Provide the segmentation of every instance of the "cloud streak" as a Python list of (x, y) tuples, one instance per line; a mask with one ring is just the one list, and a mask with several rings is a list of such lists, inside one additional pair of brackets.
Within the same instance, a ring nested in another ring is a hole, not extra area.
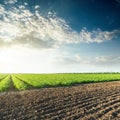
[(81, 65), (85, 65), (98, 66), (103, 67), (107, 66), (109, 67), (118, 65), (116, 66), (119, 66), (120, 64), (120, 56), (118, 55), (114, 56), (116, 55), (109, 55), (97, 56), (93, 57), (81, 56), (80, 54), (76, 54), (72, 55), (67, 53), (65, 54), (60, 53), (62, 54), (60, 55), (55, 57), (54, 60), (55, 60), (54, 63), (62, 65), (64, 64), (65, 65), (69, 65), (67, 66), (74, 65), (78, 65), (80, 67)]
[[(20, 45), (42, 49), (44, 49), (58, 47), (61, 45), (68, 44), (88, 43), (101, 43), (106, 41), (111, 40), (117, 36), (120, 32), (119, 30), (107, 31), (103, 31), (99, 29), (91, 31), (88, 31), (87, 28), (83, 28), (80, 32), (74, 30), (69, 26), (65, 20), (59, 17), (57, 17), (55, 13), (48, 12), (47, 16), (42, 16), (39, 5), (34, 6), (34, 9), (30, 11), (28, 8), (28, 4), (24, 3), (23, 5), (12, 6), (11, 8), (7, 9), (6, 6), (8, 5), (0, 5), (0, 17), (1, 15), (0, 22), (0, 46), (3, 47), (9, 46)], [(14, 4), (18, 1), (16, 0), (6, 0), (4, 4)]]
[(17, 3), (17, 0), (5, 0), (5, 2), (3, 3), (8, 4), (12, 4)]
[(112, 55), (113, 56), (100, 56), (96, 57), (96, 61), (95, 59), (96, 64), (101, 65), (111, 65), (109, 66), (116, 65), (120, 65), (120, 56), (116, 56)]

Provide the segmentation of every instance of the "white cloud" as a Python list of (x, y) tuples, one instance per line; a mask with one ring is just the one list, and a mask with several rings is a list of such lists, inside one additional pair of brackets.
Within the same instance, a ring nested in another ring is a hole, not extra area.
[(5, 13), (5, 9), (3, 5), (0, 5), (0, 15)]
[[(49, 13), (45, 16), (43, 16), (40, 10), (40, 6), (38, 5), (34, 6), (32, 12), (28, 8), (28, 3), (23, 3), (23, 5), (8, 5), (12, 8), (8, 8), (7, 4), (13, 4), (17, 2), (17, 0), (7, 0), (5, 5), (0, 5), (0, 56), (2, 56), (0, 59), (0, 71), (7, 72), (82, 72), (100, 71), (98, 70), (105, 71), (104, 67), (106, 66), (106, 71), (110, 69), (112, 65), (118, 65), (118, 69), (119, 71), (120, 60), (120, 56), (101, 56), (90, 58), (87, 56), (83, 56), (79, 54), (73, 54), (69, 52), (65, 52), (64, 48), (63, 46), (63, 50), (59, 49), (51, 49), (56, 47), (58, 48), (62, 45), (70, 44), (87, 43), (85, 44), (92, 43), (100, 43), (108, 41), (113, 39), (120, 34), (120, 30), (107, 31), (103, 31), (99, 29), (94, 30), (90, 31), (86, 28), (84, 28), (79, 32), (72, 29), (67, 22), (63, 19), (57, 16), (55, 12), (47, 11)], [(43, 50), (33, 49), (27, 49), (31, 47), (42, 49)], [(115, 71), (117, 67), (113, 69)]]
[(95, 59), (96, 64), (101, 65), (112, 65), (110, 66), (115, 65), (120, 65), (120, 56), (116, 56), (112, 55), (110, 56), (100, 56), (96, 57), (96, 61)]
[(99, 29), (95, 30), (94, 30), (90, 32), (85, 28), (80, 32), (80, 36), (82, 40), (88, 43), (92, 43), (93, 42), (99, 43), (113, 39), (115, 36), (116, 38), (116, 35), (120, 33), (120, 31), (118, 30), (114, 30), (110, 32), (108, 31), (103, 31)]
[(26, 2), (23, 4), (27, 6), (29, 4)]
[[(10, 9), (6, 9), (6, 7), (1, 5), (0, 8), (0, 13), (1, 17), (0, 22), (0, 45), (1, 47), (17, 45), (23, 45), (25, 46), (43, 49), (50, 48), (59, 47), (60, 45), (69, 44), (75, 44), (83, 42), (86, 43), (92, 43), (94, 42), (99, 43), (107, 41), (112, 39), (117, 36), (120, 32), (119, 30), (107, 31), (103, 31), (99, 29), (91, 31), (89, 31), (85, 28), (84, 28), (79, 32), (76, 31), (71, 28), (63, 18), (57, 17), (55, 13), (48, 12), (48, 15), (44, 17), (45, 16), (42, 16), (39, 9), (41, 7), (38, 5), (37, 4), (34, 8), (34, 12), (32, 12), (27, 8), (27, 4), (26, 3), (22, 5), (18, 5), (17, 7), (11, 7)], [(17, 0), (7, 0), (5, 4), (9, 3), (13, 4), (17, 2)]]
[(102, 62), (108, 62), (109, 58), (108, 60), (108, 57), (104, 56), (98, 56), (97, 58), (96, 56), (96, 61), (97, 63)]
[(115, 55), (109, 55), (97, 56), (91, 57), (85, 56), (78, 54), (71, 55), (70, 53), (57, 53), (60, 55), (56, 56), (55, 54), (54, 61), (52, 61), (56, 64), (65, 65), (69, 65), (67, 66), (72, 65), (76, 65), (80, 66), (83, 65), (87, 65), (98, 66), (103, 67), (108, 66), (106, 67), (117, 66), (115, 65), (119, 66), (120, 64), (120, 57), (119, 55), (113, 56)]
[(79, 54), (75, 54), (73, 55), (69, 53), (61, 53), (60, 55), (58, 51), (57, 54), (54, 55), (53, 60), (53, 64), (54, 62), (53, 66), (55, 65), (57, 69), (60, 73), (62, 71), (69, 72), (115, 72), (120, 71), (120, 67), (119, 69), (120, 63), (120, 56), (112, 56), (114, 55), (108, 56), (110, 55), (99, 56), (95, 57), (97, 56), (92, 57), (84, 56)]
[(0, 51), (0, 56), (3, 56), (1, 57), (0, 58), (0, 70), (1, 72), (22, 73), (26, 73), (24, 72), (31, 73), (43, 73), (66, 72), (101, 72), (116, 71), (120, 71), (120, 67), (119, 69), (120, 63), (120, 56), (103, 56), (93, 57), (91, 58), (87, 56), (78, 54), (74, 54), (74, 55), (68, 52), (62, 52), (57, 49), (58, 50), (54, 49), (49, 50), (47, 49), (42, 50), (34, 49), (35, 50), (31, 49), (25, 48), (19, 46), (15, 47), (15, 46), (9, 49), (5, 48), (1, 50)]
[(3, 3), (8, 4), (13, 4), (17, 2), (17, 0), (5, 0), (5, 2)]
[(60, 53), (58, 51), (56, 55), (54, 55), (54, 60), (52, 61), (56, 64), (65, 65), (69, 65), (67, 66), (72, 65), (79, 65), (84, 64), (85, 65), (86, 64), (90, 64), (91, 62), (91, 60), (89, 58), (81, 56), (82, 55), (77, 54), (71, 55), (70, 53), (66, 52)]
[(40, 7), (41, 6), (37, 5), (36, 4), (35, 9), (39, 9)]

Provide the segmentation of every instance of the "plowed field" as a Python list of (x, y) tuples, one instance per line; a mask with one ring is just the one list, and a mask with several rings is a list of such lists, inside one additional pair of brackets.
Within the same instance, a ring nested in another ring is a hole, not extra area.
[(0, 93), (0, 120), (78, 120), (120, 120), (120, 82), (116, 81), (118, 82), (110, 82), (98, 83), (86, 84), (78, 85), (70, 87), (47, 88), (43, 88), (38, 90), (31, 90), (19, 92), (6, 92)]

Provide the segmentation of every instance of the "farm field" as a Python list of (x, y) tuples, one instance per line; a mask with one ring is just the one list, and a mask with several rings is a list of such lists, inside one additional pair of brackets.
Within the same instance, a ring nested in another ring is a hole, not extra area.
[(29, 120), (61, 120), (59, 119), (66, 120), (109, 120), (116, 120), (120, 119), (120, 80), (120, 73), (101, 73), (91, 74), (87, 73), (85, 74), (0, 74), (0, 120), (24, 120), (22, 119)]
[(113, 82), (106, 82), (87, 84), (83, 84), (75, 86), (65, 87), (49, 88), (45, 88), (37, 90), (31, 90), (16, 92), (4, 92), (0, 93), (0, 120), (119, 120), (120, 118), (120, 81), (115, 81)]
[(0, 0), (0, 120), (120, 120), (120, 0)]
[(93, 74), (87, 73), (83, 73), (79, 74), (0, 74), (0, 90), (1, 92), (6, 91), (17, 91), (31, 89), (42, 88), (49, 87), (66, 86), (77, 85), (75, 84), (86, 83), (102, 82), (111, 81), (115, 81), (120, 80), (120, 74), (118, 73), (91, 73)]

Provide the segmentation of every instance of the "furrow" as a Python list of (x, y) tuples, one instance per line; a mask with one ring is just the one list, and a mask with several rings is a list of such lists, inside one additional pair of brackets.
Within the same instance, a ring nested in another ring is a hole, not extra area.
[[(81, 108), (81, 106), (78, 105), (76, 105), (76, 107), (74, 106), (75, 109), (74, 109), (71, 107), (71, 111), (76, 111), (77, 108), (77, 113), (79, 113), (80, 112), (80, 114), (78, 118), (84, 117), (86, 113), (87, 116), (88, 114), (92, 114), (97, 111), (101, 109), (101, 107), (99, 107), (99, 104), (102, 104), (110, 101), (109, 100), (104, 100), (104, 98), (100, 99), (104, 101), (99, 101), (98, 103), (95, 103), (95, 104), (89, 104), (89, 108), (87, 108), (88, 106), (87, 107), (83, 107), (83, 109)], [(67, 111), (67, 109), (65, 109), (64, 113), (66, 112), (67, 113), (67, 112), (70, 113), (70, 111)], [(59, 114), (63, 112), (63, 110), (61, 109), (61, 112), (59, 111)], [(70, 109), (70, 107), (68, 107), (68, 110)], [(93, 107), (98, 109), (93, 109)], [(76, 112), (72, 115), (73, 118), (73, 116)], [(112, 100), (112, 99), (109, 99)], [(54, 116), (54, 115), (51, 115)], [(76, 117), (76, 114), (75, 117)], [(99, 103), (100, 102), (100, 103)], [(98, 108), (97, 107), (98, 107)], [(81, 111), (82, 111), (82, 112)], [(67, 115), (66, 115), (67, 116)], [(64, 116), (65, 117), (65, 116)]]
[[(54, 113), (55, 111), (59, 111), (60, 113), (60, 110), (66, 109), (66, 108), (78, 106), (79, 108), (84, 107), (89, 107), (93, 105), (93, 104), (89, 103), (85, 103), (86, 102), (85, 101), (80, 102), (82, 101), (80, 101), (76, 102), (73, 98), (74, 101), (70, 101), (69, 105), (67, 100), (63, 102), (62, 100), (62, 105), (60, 102), (59, 105), (56, 105), (56, 107), (54, 110), (54, 106), (50, 106), (46, 108), (41, 108), (41, 105), (35, 106), (34, 106), (31, 108), (25, 108), (27, 112), (28, 111), (30, 110), (28, 109), (37, 109), (39, 113), (40, 111), (40, 114), (42, 110), (43, 111), (45, 111), (43, 112), (42, 113), (43, 114), (44, 113), (46, 116), (46, 114), (50, 114), (51, 115), (50, 111), (51, 112)], [(4, 117), (5, 116), (11, 114), (10, 108), (9, 111), (8, 109), (6, 113), (2, 113)], [(57, 106), (61, 106), (60, 108), (57, 108)], [(109, 97), (114, 97), (114, 93), (113, 96), (109, 95), (111, 96)], [(17, 107), (18, 108), (17, 106), (15, 111), (17, 111)], [(46, 109), (48, 110), (46, 111), (43, 110)], [(91, 101), (93, 103), (95, 102), (93, 101)], [(48, 104), (53, 104), (51, 103), (50, 103)], [(87, 102), (88, 102), (90, 101), (86, 101)], [(55, 103), (57, 104), (59, 103)], [(66, 104), (67, 102), (67, 106)], [(117, 96), (117, 93), (116, 94)]]
[[(96, 98), (96, 99), (92, 99), (92, 101), (90, 100), (89, 101), (81, 101), (81, 99), (79, 99), (77, 101), (74, 99), (72, 101), (69, 100), (69, 101), (66, 100), (66, 101), (63, 101), (58, 103), (57, 101), (55, 104), (50, 102), (49, 104), (51, 104), (50, 106), (47, 105), (45, 107), (44, 106), (41, 106), (42, 109), (40, 109), (45, 111), (46, 110), (46, 112), (49, 112), (48, 110), (50, 109), (51, 111), (53, 107), (57, 107), (57, 106), (60, 106), (60, 108), (59, 109), (62, 108), (63, 109), (64, 108), (72, 106), (72, 107), (75, 106), (77, 104), (77, 105), (81, 105), (81, 107), (85, 107), (89, 105), (88, 102), (93, 102), (94, 103), (94, 100), (97, 100), (98, 99), (98, 102), (100, 100), (101, 96), (99, 98)], [(115, 94), (112, 95), (111, 93), (110, 98), (112, 96), (113, 97), (115, 96), (115, 97), (118, 96), (118, 94), (115, 95)], [(57, 109), (54, 110), (52, 111), (56, 111)], [(106, 98), (106, 96), (104, 98)], [(37, 106), (38, 107), (38, 106)], [(40, 106), (39, 106), (40, 107)]]
[(102, 110), (97, 113), (96, 112), (97, 116), (96, 118), (101, 118), (101, 120), (103, 116), (104, 116), (113, 110), (114, 106), (115, 108), (120, 106), (120, 99), (113, 101), (106, 106), (107, 105), (104, 105)]

